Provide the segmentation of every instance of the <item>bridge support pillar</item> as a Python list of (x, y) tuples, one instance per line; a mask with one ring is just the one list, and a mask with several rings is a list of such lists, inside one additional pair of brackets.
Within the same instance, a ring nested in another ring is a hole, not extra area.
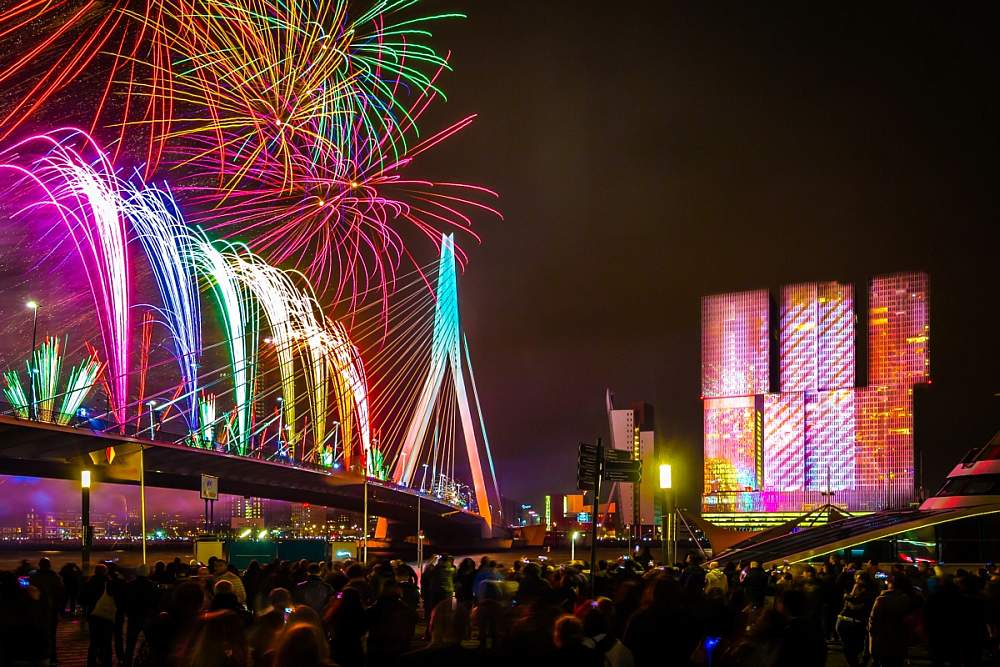
[(385, 539), (388, 537), (389, 527), (389, 521), (384, 517), (378, 517), (374, 537), (376, 539)]

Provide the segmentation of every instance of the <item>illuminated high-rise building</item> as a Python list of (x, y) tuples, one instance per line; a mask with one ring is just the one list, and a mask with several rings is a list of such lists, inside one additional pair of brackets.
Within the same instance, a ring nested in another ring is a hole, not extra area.
[[(865, 511), (904, 506), (914, 500), (913, 386), (929, 381), (929, 324), (927, 275), (921, 272), (875, 277), (867, 286), (867, 312), (860, 312), (853, 285), (834, 282), (805, 283), (782, 287), (773, 302), (766, 289), (709, 296), (702, 300), (702, 396), (704, 404), (704, 513), (722, 523), (750, 513), (801, 513), (831, 501), (850, 510)], [(859, 326), (867, 336), (867, 351), (858, 345)], [(859, 361), (866, 361), (867, 377), (859, 377)]]

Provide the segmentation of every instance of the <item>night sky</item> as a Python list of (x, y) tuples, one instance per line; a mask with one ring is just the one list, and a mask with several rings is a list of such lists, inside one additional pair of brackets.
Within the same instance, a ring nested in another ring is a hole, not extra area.
[[(478, 112), (474, 126), (421, 157), (427, 176), (484, 184), (498, 191), (505, 220), (477, 219), (483, 244), (464, 243), (471, 259), (458, 290), (503, 494), (529, 502), (574, 489), (576, 443), (607, 435), (603, 392), (610, 387), (623, 407), (640, 399), (654, 404), (658, 435), (676, 452), (674, 480), (690, 507), (701, 490), (700, 296), (819, 279), (861, 283), (874, 274), (923, 269), (931, 278), (931, 385), (917, 397), (917, 446), (925, 451), (926, 485), (933, 490), (967, 449), (983, 444), (1000, 426), (997, 193), (1000, 144), (996, 49), (997, 13), (984, 5), (886, 6), (802, 3), (615, 3), (428, 0), (430, 10), (465, 10), (470, 19), (437, 24), (434, 45), (453, 52), (455, 71), (440, 80), (450, 100), (427, 113), (423, 124), (428, 131)], [(14, 281), (26, 268), (3, 264), (0, 273)]]
[(576, 443), (607, 433), (602, 394), (610, 386), (623, 406), (640, 399), (655, 404), (658, 434), (681, 454), (683, 491), (693, 506), (701, 489), (700, 296), (812, 280), (864, 281), (872, 274), (924, 269), (931, 275), (931, 386), (917, 398), (917, 445), (925, 450), (926, 485), (933, 490), (967, 449), (985, 443), (1000, 426), (997, 197), (998, 109), (995, 35), (999, 17), (978, 6), (919, 8), (767, 3), (593, 3), (522, 1), (472, 3), (469, 20), (435, 31), (441, 43), (453, 47), (456, 72), (445, 81), (451, 101), (436, 111), (445, 119), (479, 111), (480, 119), (463, 137), (441, 148), (434, 160), (498, 190), (506, 220), (481, 227), (484, 238), (460, 284), (464, 313), (503, 491), (536, 503), (542, 494), (574, 489)]

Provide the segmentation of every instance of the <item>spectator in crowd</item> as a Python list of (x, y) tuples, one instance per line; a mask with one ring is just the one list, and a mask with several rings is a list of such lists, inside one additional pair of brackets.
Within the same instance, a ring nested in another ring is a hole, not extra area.
[(262, 667), (268, 664), (264, 657), (275, 644), (278, 637), (284, 628), (287, 620), (292, 611), (292, 596), (285, 588), (274, 588), (269, 592), (266, 605), (260, 610), (249, 632), (249, 639), (248, 644), (252, 667)]
[(365, 611), (365, 624), (368, 629), (368, 666), (394, 665), (401, 654), (409, 652), (418, 618), (416, 609), (409, 606), (403, 600), (399, 584), (393, 579), (384, 585), (375, 603)]
[(592, 648), (585, 644), (585, 637), (583, 624), (576, 616), (565, 614), (557, 619), (554, 625), (553, 640), (556, 649), (553, 662), (557, 665), (588, 667), (600, 667), (603, 663), (603, 657)]
[[(259, 600), (249, 610), (236, 593), (249, 590), (242, 573), (218, 558), (208, 567), (176, 560), (153, 569), (137, 568), (134, 577), (119, 579), (103, 563), (80, 585), (79, 598), (89, 621), (88, 667), (112, 665), (116, 619), (123, 618), (125, 647), (118, 663), (121, 667), (236, 667), (432, 665), (442, 667), (488, 664), (598, 665), (629, 667), (633, 665), (819, 667), (825, 664), (829, 636), (839, 638), (847, 664), (903, 665), (911, 643), (926, 641), (933, 665), (978, 665), (992, 642), (1000, 613), (1000, 569), (955, 572), (892, 564), (887, 578), (877, 564), (843, 563), (834, 558), (820, 564), (771, 567), (702, 564), (690, 558), (682, 569), (638, 565), (631, 559), (608, 560), (595, 576), (608, 597), (591, 598), (590, 573), (579, 564), (522, 561), (510, 568), (490, 558), (455, 569), (451, 557), (441, 557), (424, 573), (424, 600), (437, 599), (435, 607), (421, 607), (415, 572), (403, 562), (272, 562), (247, 568)], [(51, 660), (52, 599), (61, 611), (63, 580), (41, 561), (36, 571), (0, 572), (0, 666), (45, 664)], [(422, 622), (429, 626), (428, 641), (420, 641)], [(832, 621), (829, 607), (839, 607)], [(833, 605), (832, 588), (841, 602)]]
[(607, 597), (587, 601), (576, 614), (582, 618), (586, 645), (594, 649), (597, 654), (602, 657), (605, 667), (632, 667), (634, 663), (631, 651), (612, 633), (613, 604)]
[(66, 601), (65, 611), (70, 615), (75, 615), (77, 609), (82, 578), (82, 571), (79, 566), (75, 562), (69, 561), (60, 570), (59, 575), (62, 581), (65, 593)]
[(110, 591), (110, 580), (107, 566), (99, 563), (94, 570), (94, 574), (83, 587), (81, 594), (81, 602), (86, 610), (90, 640), (87, 662), (89, 667), (111, 667), (114, 634), (114, 626), (117, 608), (113, 595)]
[(324, 636), (312, 625), (308, 623), (297, 623), (290, 626), (283, 632), (278, 641), (274, 656), (273, 667), (325, 667), (332, 664), (329, 660), (329, 645)]
[(718, 562), (713, 561), (709, 566), (708, 570), (705, 576), (705, 592), (710, 595), (713, 591), (717, 591), (723, 596), (728, 595), (728, 580), (726, 574), (719, 566)]
[(64, 585), (62, 580), (52, 569), (51, 561), (43, 556), (38, 563), (38, 568), (29, 578), (30, 585), (39, 590), (40, 600), (44, 609), (44, 627), (47, 634), (47, 642), (50, 663), (55, 664), (57, 659), (56, 633), (60, 615), (65, 606), (66, 598)]
[(865, 644), (867, 633), (867, 624), (874, 601), (874, 594), (869, 588), (865, 578), (858, 574), (850, 592), (844, 596), (843, 605), (836, 622), (835, 629), (841, 641), (845, 659), (849, 667), (859, 667), (862, 663), (862, 656), (866, 650)]
[(901, 575), (890, 575), (887, 580), (887, 589), (880, 594), (874, 602), (868, 624), (870, 651), (875, 667), (895, 667), (904, 665), (907, 656), (909, 639), (906, 619), (911, 607), (909, 596), (909, 582)]
[(437, 667), (448, 665), (475, 667), (480, 664), (479, 654), (472, 649), (463, 647), (461, 643), (468, 630), (467, 617), (462, 606), (454, 599), (444, 599), (432, 611), (429, 625), (431, 638), (427, 647), (403, 655), (398, 663), (406, 667)]
[(160, 597), (160, 588), (148, 578), (149, 570), (148, 565), (142, 564), (136, 568), (136, 577), (124, 586), (125, 611), (127, 627), (124, 667), (131, 667), (138, 638), (155, 615), (159, 607)]
[(212, 565), (211, 571), (214, 575), (213, 582), (220, 580), (228, 580), (232, 586), (232, 591), (238, 601), (241, 605), (245, 605), (247, 600), (246, 591), (241, 578), (235, 573), (229, 570), (229, 564), (224, 560), (220, 559), (216, 559)]
[(329, 634), (333, 641), (332, 659), (342, 667), (361, 667), (364, 663), (363, 639), (367, 630), (362, 595), (359, 589), (348, 584), (331, 603), (326, 613), (325, 623)]
[(326, 607), (333, 590), (320, 576), (320, 567), (318, 563), (313, 563), (308, 566), (306, 579), (296, 586), (293, 597), (296, 603), (308, 605), (318, 613), (322, 613)]

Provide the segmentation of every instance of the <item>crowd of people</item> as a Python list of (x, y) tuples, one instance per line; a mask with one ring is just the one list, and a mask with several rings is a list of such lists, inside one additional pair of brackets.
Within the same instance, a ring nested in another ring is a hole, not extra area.
[(0, 574), (0, 666), (57, 664), (57, 627), (67, 616), (79, 616), (89, 636), (88, 667), (275, 667), (508, 664), (523, 658), (530, 664), (625, 667), (686, 665), (819, 667), (826, 663), (828, 646), (837, 646), (849, 665), (902, 666), (913, 646), (922, 643), (934, 665), (980, 665), (984, 654), (995, 653), (1000, 624), (1000, 569), (946, 573), (938, 567), (843, 563), (835, 556), (819, 566), (799, 565), (764, 569), (757, 563), (703, 564), (695, 555), (676, 567), (658, 567), (646, 553), (599, 564), (593, 579), (579, 562), (561, 565), (518, 559), (507, 565), (483, 556), (478, 562), (441, 555), (429, 560), (420, 575), (404, 561), (354, 562), (252, 562), (242, 573), (226, 561), (157, 563), (127, 571), (109, 563), (99, 564), (88, 577), (73, 563), (56, 572), (47, 558)]

